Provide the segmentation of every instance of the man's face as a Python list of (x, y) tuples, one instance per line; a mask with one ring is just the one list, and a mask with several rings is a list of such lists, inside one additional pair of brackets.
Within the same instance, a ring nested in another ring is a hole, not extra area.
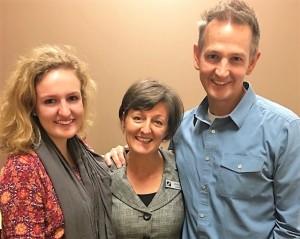
[(252, 35), (251, 28), (247, 25), (240, 25), (224, 21), (213, 20), (208, 25), (204, 34), (203, 46), (201, 50), (199, 50), (197, 45), (194, 46), (195, 68), (199, 70), (201, 82), (208, 96), (210, 110), (212, 114), (221, 115), (229, 114), (239, 102), (243, 96), (245, 91), (243, 85), (244, 78), (252, 72), (259, 57), (259, 53), (250, 58)]

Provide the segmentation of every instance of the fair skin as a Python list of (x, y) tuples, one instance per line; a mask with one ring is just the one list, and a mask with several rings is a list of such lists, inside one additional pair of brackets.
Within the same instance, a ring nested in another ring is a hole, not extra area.
[(46, 73), (38, 83), (36, 87), (36, 91), (37, 97), (35, 113), (39, 119), (40, 123), (54, 143), (62, 153), (70, 165), (73, 166), (73, 162), (67, 150), (67, 139), (71, 138), (77, 133), (83, 122), (84, 114), (84, 110), (82, 100), (80, 87), (81, 87), (79, 79), (76, 77), (75, 73), (72, 69), (60, 68), (58, 69), (53, 69)]
[(226, 21), (212, 20), (208, 25), (206, 29), (202, 48), (200, 52), (198, 46), (194, 44), (194, 50), (195, 68), (199, 71), (201, 83), (207, 94), (209, 105), (209, 109), (212, 114), (220, 116), (229, 114), (237, 105), (245, 94), (245, 90), (243, 86), (243, 81), (246, 75), (250, 75), (253, 70), (260, 55), (260, 52), (251, 57), (250, 54), (252, 35), (251, 28), (247, 25), (241, 25)]
[[(200, 51), (197, 45), (194, 45), (194, 66), (199, 71), (200, 81), (207, 94), (210, 112), (215, 115), (222, 116), (230, 114), (240, 101), (245, 93), (243, 83), (245, 76), (251, 74), (260, 56), (259, 52), (251, 56), (250, 54), (252, 39), (252, 33), (249, 25), (241, 25), (226, 21), (220, 21), (215, 19), (210, 22), (206, 28), (202, 49)], [(123, 146), (118, 146), (107, 153), (104, 158), (107, 164), (111, 166), (111, 158), (118, 168), (126, 162), (123, 156)]]
[(158, 149), (164, 138), (167, 130), (168, 116), (168, 111), (166, 105), (163, 103), (159, 103), (151, 109), (146, 111), (142, 111), (130, 109), (125, 119), (123, 119), (122, 124), (123, 132), (130, 150), (127, 156), (127, 177), (136, 193), (139, 194), (149, 194), (157, 191), (161, 183), (164, 165), (163, 159)]

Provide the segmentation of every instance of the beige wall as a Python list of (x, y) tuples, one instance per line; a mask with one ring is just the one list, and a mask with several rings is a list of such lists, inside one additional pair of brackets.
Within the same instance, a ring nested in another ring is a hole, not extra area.
[[(152, 76), (173, 86), (181, 95), (186, 109), (196, 106), (201, 100), (204, 94), (199, 81), (197, 72), (193, 67), (192, 44), (197, 41), (197, 27), (196, 23), (202, 11), (220, 0), (41, 0), (0, 0), (0, 88), (13, 68), (18, 55), (26, 53), (32, 48), (43, 43), (69, 44), (75, 47), (81, 57), (89, 63), (92, 75), (98, 84), (95, 109), (96, 116), (93, 130), (89, 129), (89, 140), (92, 146), (99, 152), (105, 152), (117, 144), (123, 144), (124, 140), (119, 127), (117, 112), (123, 94), (132, 81), (146, 77)], [(249, 0), (248, 2), (255, 8), (260, 22), (262, 34), (261, 45), (262, 55), (255, 71), (248, 79), (258, 93), (290, 108), (300, 115), (300, 65), (299, 61), (300, 49), (300, 31), (299, 24), (300, 0)]]
[(3, 66), (4, 60), (3, 50), (4, 46), (3, 40), (4, 32), (4, 28), (2, 16), (3, 16), (3, 2), (4, 1), (0, 0), (0, 89), (2, 89), (4, 81), (3, 79), (4, 73), (4, 64)]

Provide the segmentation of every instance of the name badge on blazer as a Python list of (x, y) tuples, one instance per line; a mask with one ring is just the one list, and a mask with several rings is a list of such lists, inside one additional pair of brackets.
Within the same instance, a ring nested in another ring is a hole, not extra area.
[(172, 181), (170, 180), (166, 180), (166, 186), (164, 187), (178, 190), (181, 190), (181, 186), (179, 182)]

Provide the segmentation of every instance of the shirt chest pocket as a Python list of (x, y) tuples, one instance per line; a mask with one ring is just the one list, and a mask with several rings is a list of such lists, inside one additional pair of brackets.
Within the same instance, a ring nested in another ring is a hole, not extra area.
[(220, 166), (218, 174), (218, 191), (221, 196), (233, 198), (239, 198), (254, 197), (258, 195), (261, 191), (264, 184), (263, 183), (264, 179), (263, 178), (262, 171), (264, 162), (262, 158), (249, 156), (237, 155), (227, 155), (222, 157)]

